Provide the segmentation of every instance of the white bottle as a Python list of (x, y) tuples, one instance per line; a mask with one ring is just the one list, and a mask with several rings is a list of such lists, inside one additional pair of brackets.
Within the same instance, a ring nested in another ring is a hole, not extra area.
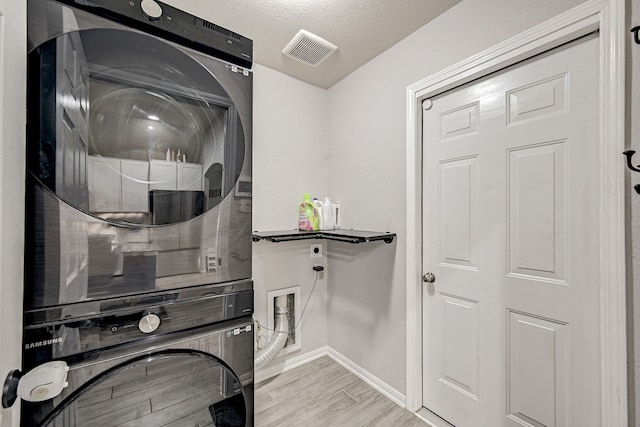
[(325, 221), (323, 216), (322, 207), (323, 209), (323, 204), (319, 199), (314, 197), (312, 202), (316, 205), (319, 217), (319, 229), (322, 230), (324, 229), (324, 225)]
[(322, 225), (322, 230), (330, 230), (334, 229), (335, 225), (335, 216), (333, 210), (333, 208), (330, 197), (326, 197), (322, 203), (321, 211)]
[(170, 148), (167, 148), (166, 157), (166, 161), (170, 161), (171, 159), (171, 152)]
[(182, 160), (182, 156), (179, 148), (177, 152), (177, 156), (176, 160), (177, 162), (181, 162)]

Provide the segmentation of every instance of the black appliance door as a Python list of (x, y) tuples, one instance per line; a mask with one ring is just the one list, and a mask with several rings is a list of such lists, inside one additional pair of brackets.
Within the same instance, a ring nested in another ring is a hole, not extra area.
[[(84, 10), (54, 1), (29, 0), (28, 31), (28, 109), (25, 277), (25, 310), (29, 310), (126, 295), (251, 278), (251, 196), (237, 191), (238, 185), (251, 180), (251, 141), (252, 75), (189, 46), (184, 46), (153, 34), (217, 33), (202, 20), (166, 6), (167, 18), (151, 23), (142, 14), (139, 1), (123, 2), (89, 0), (63, 2), (84, 5)], [(130, 19), (111, 20), (115, 13), (131, 13)], [(146, 261), (139, 271), (130, 268), (136, 259)], [(102, 16), (90, 13), (99, 2)], [(119, 9), (112, 13), (105, 13), (107, 6)], [(135, 28), (138, 18), (147, 22)], [(153, 193), (173, 195), (153, 197)], [(149, 25), (157, 31), (148, 33)]]
[(209, 426), (244, 427), (247, 422), (247, 406), (240, 380), (225, 362), (210, 354), (193, 350), (167, 350), (135, 358), (102, 373), (79, 388), (52, 411), (40, 424), (45, 427), (70, 426)]

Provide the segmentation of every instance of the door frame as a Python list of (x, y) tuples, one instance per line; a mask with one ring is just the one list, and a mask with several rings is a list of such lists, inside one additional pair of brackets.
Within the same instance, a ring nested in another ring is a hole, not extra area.
[[(0, 326), (0, 342), (3, 348), (0, 358), (0, 381), (4, 382), (7, 374), (12, 370), (21, 368), (22, 307), (23, 284), (25, 171), (26, 85), (27, 8), (26, 2), (17, 2), (9, 0), (0, 0)], [(19, 422), (20, 405), (18, 401), (10, 409), (0, 409), (0, 427), (18, 426)]]
[(600, 97), (599, 128), (599, 172), (600, 256), (601, 263), (600, 284), (601, 395), (602, 426), (623, 427), (628, 425), (627, 397), (626, 308), (624, 185), (624, 166), (623, 162), (625, 110), (625, 9), (624, 0), (590, 0), (562, 14), (407, 87), (406, 158), (407, 168), (406, 289), (407, 327), (406, 370), (406, 409), (416, 412), (422, 408), (422, 177), (422, 101), (428, 98), (487, 75), (599, 29), (600, 51), (599, 93)]

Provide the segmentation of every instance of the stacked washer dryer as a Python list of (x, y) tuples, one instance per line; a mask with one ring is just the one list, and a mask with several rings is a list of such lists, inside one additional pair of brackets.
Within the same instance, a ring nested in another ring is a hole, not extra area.
[(52, 426), (253, 426), (253, 284), (251, 280), (251, 184), (252, 40), (155, 0), (28, 0), (28, 98), (25, 293), (23, 372), (55, 359), (69, 364), (68, 385), (58, 397), (47, 396), (46, 387), (31, 392), (32, 402), (23, 402), (22, 424)]

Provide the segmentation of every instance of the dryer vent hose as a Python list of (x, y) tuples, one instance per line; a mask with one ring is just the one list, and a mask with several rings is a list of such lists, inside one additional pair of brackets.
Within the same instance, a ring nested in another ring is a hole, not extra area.
[(265, 347), (264, 347), (256, 353), (255, 364), (255, 369), (258, 370), (262, 368), (275, 358), (285, 345), (288, 338), (289, 330), (288, 314), (287, 295), (276, 297), (275, 304), (275, 324), (274, 331), (270, 340)]

